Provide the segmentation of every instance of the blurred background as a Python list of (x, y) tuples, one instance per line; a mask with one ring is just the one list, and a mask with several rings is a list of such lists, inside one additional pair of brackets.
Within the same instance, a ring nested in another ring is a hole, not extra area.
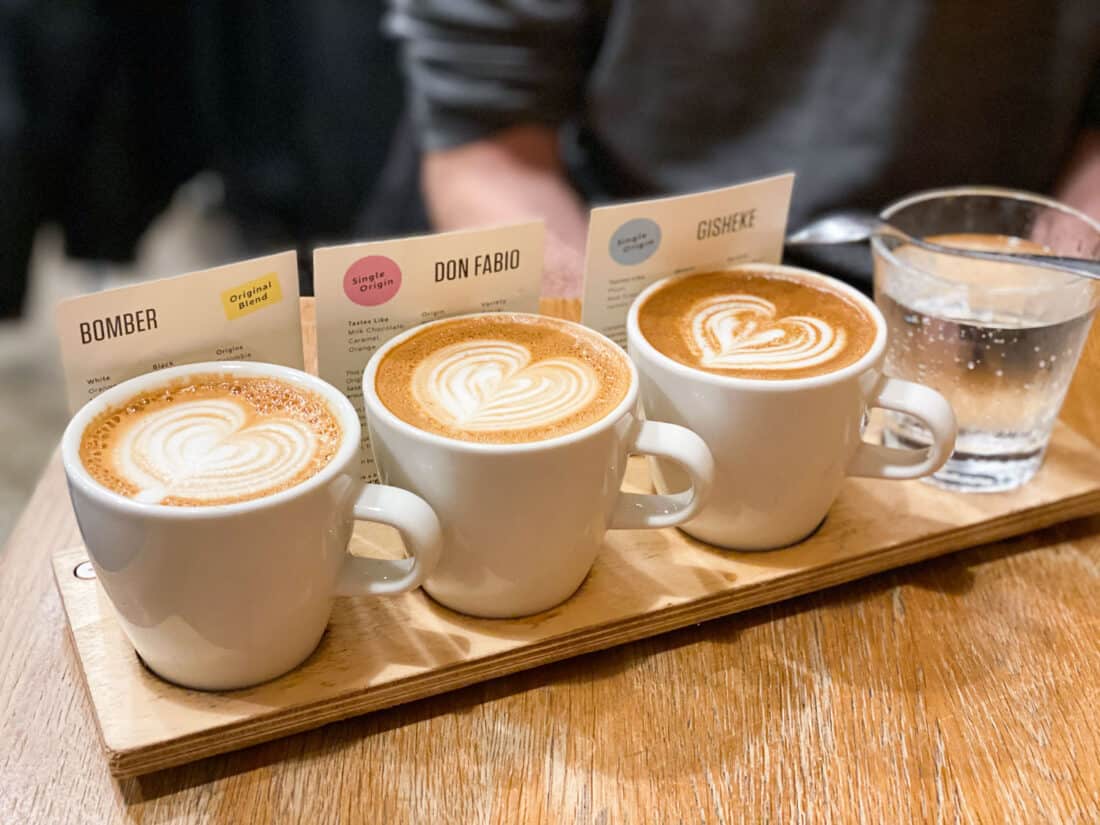
[(53, 325), (53, 309), (63, 297), (185, 272), (290, 248), (299, 250), (304, 293), (311, 292), (310, 249), (320, 243), (406, 234), (427, 227), (418, 193), (418, 160), (406, 119), (396, 45), (380, 31), (384, 2), (221, 2), (217, 0), (139, 4), (96, 2), (5, 2), (0, 3), (0, 545), (6, 538), (68, 419)]

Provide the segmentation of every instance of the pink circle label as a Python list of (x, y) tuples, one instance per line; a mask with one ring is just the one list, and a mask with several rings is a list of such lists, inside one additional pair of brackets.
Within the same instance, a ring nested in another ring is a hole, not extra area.
[(348, 298), (356, 304), (364, 306), (378, 306), (391, 300), (399, 291), (402, 278), (400, 268), (393, 260), (385, 256), (366, 256), (354, 262), (347, 270), (344, 277), (344, 291)]

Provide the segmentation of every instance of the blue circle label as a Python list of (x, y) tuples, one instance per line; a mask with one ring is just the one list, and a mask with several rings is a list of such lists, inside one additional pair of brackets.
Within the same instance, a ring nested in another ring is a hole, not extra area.
[(650, 258), (658, 250), (661, 239), (661, 228), (655, 221), (647, 218), (635, 218), (623, 224), (612, 234), (609, 245), (609, 253), (612, 259), (618, 263), (627, 266), (639, 264)]

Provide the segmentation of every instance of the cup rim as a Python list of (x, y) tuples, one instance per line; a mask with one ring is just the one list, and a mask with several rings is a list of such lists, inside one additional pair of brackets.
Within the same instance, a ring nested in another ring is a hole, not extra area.
[[(639, 380), (636, 366), (619, 346), (598, 331), (569, 320), (541, 314), (506, 310), (499, 312), (482, 312), (451, 316), (415, 326), (390, 339), (377, 349), (364, 367), (362, 378), (362, 394), (368, 421), (373, 417), (380, 418), (403, 434), (452, 451), (486, 455), (501, 455), (534, 453), (576, 443), (614, 426), (628, 413), (636, 409)], [(498, 316), (506, 315), (552, 322), (575, 328), (600, 339), (620, 355), (629, 375), (629, 384), (623, 399), (602, 418), (580, 429), (551, 438), (528, 442), (490, 443), (467, 441), (423, 430), (402, 419), (390, 410), (379, 398), (375, 389), (375, 377), (380, 363), (388, 352), (413, 336), (431, 327), (466, 319)]]
[(668, 276), (660, 279), (644, 289), (632, 303), (627, 316), (628, 343), (639, 350), (644, 356), (657, 361), (663, 367), (683, 377), (722, 387), (774, 392), (796, 392), (839, 383), (864, 373), (878, 364), (884, 354), (887, 336), (887, 326), (881, 312), (871, 299), (850, 285), (830, 276), (812, 270), (779, 264), (759, 263), (748, 263), (741, 265), (730, 265), (708, 271), (745, 271), (767, 273), (784, 273), (824, 284), (827, 289), (840, 292), (857, 303), (874, 321), (876, 328), (874, 340), (866, 353), (854, 362), (838, 369), (818, 375), (786, 379), (766, 379), (721, 375), (686, 365), (663, 353), (650, 343), (641, 332), (638, 320), (640, 308), (651, 295), (670, 283), (704, 273), (700, 271)]
[[(878, 218), (888, 222), (898, 211), (913, 205), (931, 200), (953, 197), (992, 197), (1031, 203), (1052, 209), (1074, 218), (1090, 228), (1100, 237), (1100, 223), (1084, 213), (1051, 197), (1022, 190), (991, 186), (955, 186), (918, 191), (890, 203), (879, 212)], [(957, 282), (943, 278), (935, 273), (899, 259), (880, 237), (872, 235), (870, 242), (872, 253), (880, 255), (894, 267), (951, 286), (956, 286)], [(1027, 294), (1034, 292), (1035, 288), (1026, 286), (981, 286), (984, 292), (997, 295)], [(1066, 272), (1061, 282), (1047, 288), (1054, 290), (1078, 285), (1084, 279)], [(1051, 276), (1057, 273), (1050, 269)], [(961, 253), (956, 257), (965, 258)]]
[[(351, 403), (338, 389), (318, 377), (294, 368), (262, 362), (232, 361), (210, 361), (181, 365), (145, 373), (117, 384), (86, 402), (72, 417), (66, 427), (61, 440), (62, 463), (69, 483), (100, 504), (148, 518), (183, 520), (215, 519), (252, 513), (308, 495), (344, 471), (357, 454), (360, 446), (361, 428), (358, 415)], [(231, 374), (241, 377), (272, 377), (313, 391), (322, 396), (341, 424), (343, 439), (337, 452), (319, 472), (299, 483), (272, 494), (233, 503), (187, 506), (140, 502), (109, 489), (94, 479), (79, 458), (79, 446), (86, 427), (95, 416), (145, 390), (187, 375), (213, 373)]]

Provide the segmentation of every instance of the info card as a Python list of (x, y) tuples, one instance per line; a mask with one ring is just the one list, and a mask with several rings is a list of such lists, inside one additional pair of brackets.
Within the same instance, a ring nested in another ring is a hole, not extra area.
[(131, 377), (171, 366), (208, 361), (260, 361), (301, 369), (303, 362), (296, 252), (290, 251), (196, 272), (77, 297), (59, 303), (56, 315), (69, 404), (72, 412), (101, 392)]

